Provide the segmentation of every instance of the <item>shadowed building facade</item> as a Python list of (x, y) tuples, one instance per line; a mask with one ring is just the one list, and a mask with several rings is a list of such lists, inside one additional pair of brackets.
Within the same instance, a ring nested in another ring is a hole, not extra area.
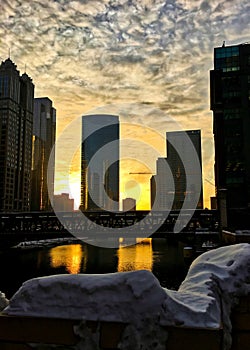
[(54, 195), (53, 202), (53, 209), (57, 212), (70, 212), (74, 211), (74, 199), (70, 198), (68, 193), (60, 193), (62, 194)]
[(202, 163), (201, 146), (201, 134), (200, 130), (189, 130), (183, 131), (166, 132), (166, 148), (167, 158), (158, 158), (156, 165), (156, 175), (152, 176), (151, 181), (151, 208), (155, 210), (181, 210), (184, 204), (186, 209), (203, 209)]
[(99, 114), (97, 115), (87, 115), (82, 117), (82, 135), (81, 158), (81, 210), (104, 210), (119, 211), (119, 159), (120, 155), (119, 144), (119, 117), (114, 115)]
[(169, 168), (167, 163), (167, 159), (162, 157), (157, 159), (156, 164), (156, 175), (152, 176), (150, 181), (151, 191), (151, 209), (156, 210), (169, 210), (172, 208), (173, 196), (174, 190), (170, 179), (170, 175)]
[(201, 130), (188, 130), (186, 131), (180, 131), (168, 132), (166, 133), (167, 143), (167, 161), (172, 173), (174, 181), (175, 189), (173, 204), (173, 209), (181, 209), (183, 205), (184, 201), (189, 209), (203, 209), (203, 197), (202, 174), (202, 162), (201, 139)]
[(30, 210), (30, 194), (31, 172), (32, 148), (33, 107), (34, 99), (34, 85), (31, 78), (25, 73), (20, 76), (15, 64), (14, 64), (10, 58), (1, 63), (0, 70), (0, 211), (26, 211)]
[(214, 70), (210, 70), (210, 97), (211, 109), (213, 112), (213, 127), (215, 151), (215, 178), (216, 194), (218, 198), (220, 191), (225, 191), (226, 195), (228, 209), (243, 209), (249, 208), (250, 204), (250, 44), (244, 44), (229, 46), (222, 46), (214, 49)]
[(48, 186), (51, 186), (51, 193), (54, 193), (54, 168), (50, 169), (52, 182), (48, 184), (47, 181), (47, 176), (48, 164), (50, 156), (55, 157), (54, 151), (51, 155), (55, 142), (56, 130), (56, 111), (52, 104), (52, 102), (47, 96), (42, 98), (35, 98), (34, 103), (33, 139), (32, 144), (33, 144), (32, 155), (32, 180), (31, 203), (31, 210), (35, 211), (46, 210), (51, 210), (51, 206), (48, 193)]

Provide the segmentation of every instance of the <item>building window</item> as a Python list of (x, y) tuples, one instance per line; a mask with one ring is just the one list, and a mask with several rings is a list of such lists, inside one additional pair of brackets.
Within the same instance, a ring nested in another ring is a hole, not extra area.
[(223, 115), (223, 119), (225, 120), (236, 119), (240, 119), (240, 109), (238, 108), (226, 108), (228, 109), (224, 109)]
[(240, 69), (239, 58), (239, 47), (235, 46), (234, 47), (230, 47), (216, 48), (215, 51), (215, 69), (218, 70), (222, 70), (223, 72), (236, 71)]
[(8, 97), (9, 80), (8, 76), (0, 76), (0, 97)]

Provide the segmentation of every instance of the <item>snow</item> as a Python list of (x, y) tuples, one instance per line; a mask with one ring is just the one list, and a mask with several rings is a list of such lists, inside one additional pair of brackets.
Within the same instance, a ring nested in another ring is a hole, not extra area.
[(96, 321), (100, 320), (103, 321), (129, 322), (134, 320), (137, 322), (143, 314), (158, 315), (165, 297), (165, 291), (151, 272), (145, 270), (128, 272), (104, 274), (66, 274), (37, 278), (26, 281), (10, 300), (10, 303), (4, 311), (10, 315), (24, 315), (46, 317), (58, 317), (78, 320), (82, 319)]
[(250, 234), (250, 230), (237, 230), (236, 229), (235, 234), (248, 235)]
[(231, 344), (231, 328), (230, 313), (240, 297), (250, 293), (250, 244), (244, 243), (214, 249), (199, 256), (192, 264), (186, 277), (177, 292), (163, 288), (151, 272), (144, 270), (118, 273), (91, 275), (80, 274), (74, 275), (59, 275), (37, 278), (26, 281), (10, 300), (8, 306), (3, 310), (4, 314), (65, 318), (81, 320), (110, 321), (128, 323), (119, 349), (139, 348), (144, 349), (151, 349), (153, 340), (158, 339), (153, 348), (160, 350), (165, 348), (166, 334), (165, 326), (173, 326), (218, 329), (223, 325), (224, 335), (224, 350), (229, 349)]
[[(160, 286), (159, 282), (151, 272), (144, 270), (127, 272), (106, 274), (97, 274), (89, 275), (85, 274), (67, 275), (65, 274), (46, 277), (36, 278), (26, 281), (10, 300), (10, 305), (2, 312), (9, 315), (22, 315), (44, 317), (51, 317), (83, 320), (82, 324), (75, 328), (75, 333), (82, 339), (74, 349), (94, 350), (99, 349), (98, 344), (99, 332), (91, 333), (84, 326), (84, 320), (97, 321), (101, 321), (120, 322), (128, 324), (123, 334), (121, 349), (149, 349), (161, 350), (165, 349), (167, 333), (158, 324), (162, 304), (166, 295), (164, 289)], [(88, 340), (86, 343), (86, 335)], [(36, 347), (34, 343), (32, 347)]]
[(160, 325), (171, 325), (191, 327), (212, 328), (219, 329), (223, 323), (224, 339), (224, 349), (229, 349), (231, 345), (231, 323), (230, 316), (232, 308), (236, 305), (240, 297), (246, 295), (250, 294), (250, 245), (246, 243), (222, 247), (212, 250), (201, 255), (193, 262), (185, 279), (181, 285), (178, 291), (172, 291), (166, 290), (167, 297), (163, 304), (164, 312), (161, 316)]
[(0, 311), (4, 310), (8, 305), (9, 303), (9, 301), (6, 297), (4, 293), (0, 292)]

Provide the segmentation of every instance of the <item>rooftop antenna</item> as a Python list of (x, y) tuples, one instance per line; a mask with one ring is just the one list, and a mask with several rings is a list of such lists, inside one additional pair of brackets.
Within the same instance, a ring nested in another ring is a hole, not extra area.
[(10, 60), (11, 53), (11, 49), (9, 47), (8, 51), (9, 51), (8, 57)]
[(225, 41), (223, 41), (222, 47), (225, 47)]
[(27, 68), (25, 63), (25, 68), (24, 72), (26, 75), (26, 68)]

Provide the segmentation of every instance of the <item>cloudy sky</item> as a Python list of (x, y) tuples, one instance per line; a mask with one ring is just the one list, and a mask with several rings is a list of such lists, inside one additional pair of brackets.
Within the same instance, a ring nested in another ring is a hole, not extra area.
[[(122, 137), (126, 140), (122, 155), (122, 166), (121, 171), (123, 182), (121, 188), (122, 196), (132, 196), (134, 191), (141, 197), (140, 208), (146, 208), (149, 204), (149, 184), (150, 174), (129, 176), (129, 172), (154, 172), (156, 157), (166, 156), (165, 143), (165, 132), (176, 130), (201, 129), (202, 136), (203, 178), (205, 197), (205, 205), (209, 207), (209, 197), (214, 194), (212, 113), (209, 108), (209, 70), (213, 68), (213, 49), (226, 41), (226, 45), (238, 44), (250, 41), (250, 4), (248, 0), (99, 0), (0, 0), (0, 59), (5, 60), (9, 54), (22, 74), (25, 70), (35, 83), (35, 97), (50, 97), (57, 111), (57, 136), (63, 135), (65, 128), (82, 115), (95, 112), (115, 113), (120, 116)], [(66, 147), (57, 150), (56, 193), (66, 191), (62, 174), (63, 155), (71, 138), (67, 135), (63, 143)], [(79, 150), (74, 150), (74, 156), (70, 168), (72, 183), (71, 190), (79, 194)]]

